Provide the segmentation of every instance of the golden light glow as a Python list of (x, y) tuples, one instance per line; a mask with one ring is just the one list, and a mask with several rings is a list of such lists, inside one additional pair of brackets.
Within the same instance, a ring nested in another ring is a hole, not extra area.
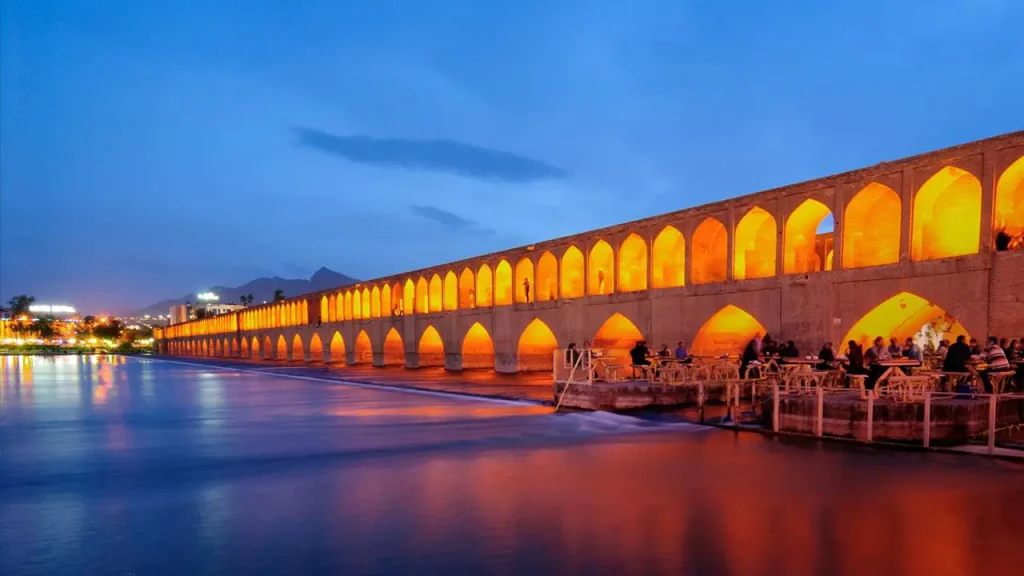
[(638, 235), (634, 233), (628, 236), (619, 247), (618, 272), (618, 281), (617, 292), (623, 292), (641, 291), (647, 289), (647, 272), (648, 258), (646, 242)]
[(297, 333), (292, 340), (292, 347), (290, 360), (295, 361), (304, 361), (304, 349), (302, 341), (299, 335)]
[(443, 287), (441, 278), (438, 274), (434, 274), (431, 278), (429, 285), (429, 311), (434, 312), (438, 312), (442, 310)]
[(274, 356), (276, 360), (286, 360), (288, 356), (286, 355), (288, 354), (287, 343), (283, 335), (279, 335), (277, 341), (275, 349), (275, 356)]
[(335, 305), (336, 309), (334, 313), (336, 321), (341, 321), (345, 319), (345, 302), (344, 295), (340, 292), (338, 292)]
[(426, 279), (421, 276), (417, 282), (416, 287), (415, 301), (417, 313), (425, 313), (429, 312), (428, 299), (428, 285)]
[(538, 261), (536, 283), (535, 289), (536, 293), (536, 301), (550, 301), (558, 298), (558, 267), (557, 260), (553, 254), (549, 251), (545, 251)]
[(738, 280), (770, 277), (775, 275), (776, 261), (776, 239), (777, 229), (775, 220), (770, 213), (759, 207), (754, 207), (741, 219), (736, 228), (733, 277)]
[(435, 328), (428, 325), (421, 336), (417, 349), (419, 357), (419, 366), (423, 367), (434, 366), (444, 366), (445, 362), (445, 354), (443, 341)]
[(354, 364), (372, 363), (373, 357), (372, 345), (368, 335), (365, 330), (360, 330), (356, 338), (354, 353)]
[(1003, 229), (1012, 236), (1018, 236), (1024, 233), (1024, 155), (1010, 165), (1003, 173), (998, 180), (995, 195), (995, 217), (993, 227), (993, 234)]
[(261, 353), (261, 349), (259, 341), (257, 337), (253, 337), (251, 342), (250, 355), (251, 358), (258, 358), (262, 357)]
[(344, 320), (348, 321), (353, 319), (353, 300), (351, 291), (346, 291), (344, 295)]
[(310, 342), (309, 351), (312, 362), (321, 362), (323, 359), (323, 346), (319, 334), (313, 332)]
[(475, 277), (473, 271), (467, 267), (461, 272), (458, 283), (459, 285), (458, 304), (460, 309), (470, 309), (475, 307)]
[(981, 216), (981, 185), (971, 173), (952, 166), (948, 166), (941, 169), (922, 185), (915, 196), (913, 208), (911, 251), (912, 260), (917, 261), (951, 257), (977, 253), (979, 248)]
[(320, 309), (320, 316), (323, 322), (333, 321), (331, 312), (330, 301), (326, 295), (321, 298)]
[(893, 264), (899, 261), (902, 211), (900, 196), (890, 188), (875, 182), (871, 182), (857, 193), (848, 204), (844, 212), (843, 229), (842, 264), (843, 268), (857, 268)]
[(273, 359), (275, 355), (274, 345), (269, 336), (265, 336), (262, 347), (264, 354), (264, 358), (269, 359)]
[(329, 355), (331, 363), (340, 363), (345, 361), (345, 344), (340, 332), (335, 331), (330, 342)]
[(662, 288), (683, 286), (685, 282), (685, 238), (679, 230), (669, 224), (656, 237), (652, 247), (653, 256), (652, 283), (652, 288)]
[(570, 245), (562, 256), (561, 265), (561, 296), (563, 299), (582, 298), (585, 294), (585, 287), (584, 258), (582, 253), (575, 245)]
[(416, 289), (411, 279), (407, 279), (404, 286), (401, 311), (406, 314), (412, 314), (417, 310), (414, 306), (416, 299)]
[[(241, 347), (241, 358), (250, 358), (250, 345), (248, 339), (244, 338), (243, 337)], [(255, 344), (255, 339), (253, 341)]]
[(520, 336), (517, 347), (518, 371), (551, 371), (553, 367), (553, 353), (558, 347), (558, 343), (553, 333), (547, 325), (538, 318), (534, 318), (526, 327)]
[(308, 302), (305, 300), (301, 301), (300, 314), (299, 322), (303, 324), (309, 324), (309, 319)]
[(361, 292), (358, 288), (352, 293), (352, 319), (361, 319), (363, 316), (362, 312), (363, 310)]
[(786, 221), (784, 236), (784, 274), (800, 274), (820, 271), (820, 257), (816, 258), (817, 231), (822, 222), (831, 212), (826, 205), (815, 199), (806, 199), (791, 213)]
[(477, 274), (476, 305), (485, 307), (493, 305), (493, 281), (491, 268), (486, 264), (482, 264)]
[(494, 368), (494, 347), (492, 339), (484, 327), (479, 323), (474, 323), (467, 332), (463, 341), (461, 351), (463, 368)]
[(494, 290), (494, 305), (508, 305), (512, 304), (512, 271), (509, 263), (504, 259), (499, 262), (495, 269)]
[(370, 318), (379, 318), (381, 315), (381, 300), (380, 291), (378, 287), (375, 285), (370, 293)]
[(388, 332), (385, 338), (384, 344), (383, 365), (405, 365), (405, 351), (403, 342), (397, 330), (393, 326)]
[(637, 341), (645, 339), (639, 329), (627, 318), (623, 314), (615, 313), (598, 329), (592, 342), (594, 348), (607, 351), (618, 358), (624, 357), (628, 358), (628, 353), (635, 345)]
[(847, 341), (852, 340), (869, 347), (876, 337), (881, 336), (886, 339), (895, 338), (902, 343), (906, 337), (914, 337), (920, 333), (933, 343), (940, 339), (948, 339), (952, 342), (960, 335), (970, 337), (963, 325), (940, 307), (914, 294), (907, 292), (901, 292), (883, 302), (870, 311), (851, 327), (843, 340), (843, 350)]
[(364, 288), (362, 292), (362, 299), (361, 297), (362, 305), (362, 318), (366, 318), (370, 317), (371, 312), (370, 303), (370, 293), (369, 288)]
[[(535, 290), (534, 267), (532, 261), (528, 258), (522, 258), (517, 264), (515, 270), (515, 301), (518, 303), (523, 303), (531, 301), (535, 299)], [(529, 297), (527, 296), (526, 282), (529, 286)]]
[(829, 250), (826, 257), (826, 261), (825, 270), (830, 272), (833, 268), (833, 258), (834, 252), (833, 250)]
[(704, 323), (698, 332), (691, 347), (695, 355), (716, 356), (724, 354), (737, 355), (741, 353), (747, 344), (755, 334), (759, 333), (763, 336), (766, 332), (765, 327), (751, 315), (739, 307), (732, 305), (728, 305), (718, 311)]
[(446, 310), (458, 310), (458, 297), (459, 293), (458, 284), (458, 279), (452, 271), (448, 271), (445, 276), (444, 281), (443, 308)]
[(722, 282), (727, 279), (728, 256), (728, 234), (724, 225), (715, 218), (708, 217), (695, 229), (692, 239), (691, 281), (695, 284)]
[(391, 295), (392, 289), (388, 284), (384, 284), (381, 293), (380, 314), (385, 317), (390, 316), (392, 312), (393, 308), (391, 300)]
[(610, 245), (603, 240), (599, 240), (591, 249), (589, 257), (588, 294), (593, 295), (609, 294), (614, 292), (614, 254)]

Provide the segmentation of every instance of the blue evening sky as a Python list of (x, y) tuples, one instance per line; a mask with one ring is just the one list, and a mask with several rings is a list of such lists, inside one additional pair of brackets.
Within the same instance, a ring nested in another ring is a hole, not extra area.
[(651, 0), (277, 1), (4, 0), (0, 7), (0, 299), (24, 292), (94, 311), (122, 311), (214, 284), (235, 284), (262, 275), (307, 276), (321, 265), (365, 279), (652, 215), (1024, 128), (1024, 3), (1016, 0), (793, 2)]

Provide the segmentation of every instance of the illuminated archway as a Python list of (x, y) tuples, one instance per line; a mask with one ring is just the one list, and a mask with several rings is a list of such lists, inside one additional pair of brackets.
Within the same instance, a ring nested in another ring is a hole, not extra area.
[(427, 280), (421, 276), (416, 283), (416, 293), (415, 295), (416, 313), (425, 313), (429, 312), (428, 297), (428, 287)]
[(458, 283), (458, 279), (452, 271), (448, 271), (445, 276), (444, 281), (443, 308), (446, 310), (456, 310), (459, 308), (458, 301), (459, 292)]
[(269, 335), (264, 337), (263, 344), (262, 343), (263, 358), (269, 360), (274, 358), (275, 352), (271, 339)]
[(770, 213), (759, 207), (753, 207), (737, 224), (735, 236), (734, 267), (733, 271), (734, 279), (749, 279), (770, 277), (775, 275), (776, 263), (776, 239), (777, 229), (775, 220)]
[(403, 288), (401, 282), (397, 282), (392, 286), (391, 296), (392, 294), (391, 309), (397, 314), (405, 311), (405, 305), (403, 301)]
[(259, 340), (257, 337), (253, 337), (251, 341), (250, 352), (250, 358), (261, 358), (261, 348)]
[(610, 245), (603, 240), (599, 240), (591, 249), (589, 256), (588, 295), (594, 295), (609, 294), (614, 292), (614, 274), (614, 254)]
[(879, 183), (871, 182), (857, 193), (847, 205), (844, 212), (843, 225), (842, 268), (857, 268), (893, 264), (898, 263), (901, 237), (902, 205), (899, 195), (890, 188)]
[(728, 305), (719, 310), (706, 321), (697, 333), (691, 346), (693, 353), (697, 355), (716, 356), (725, 354), (736, 355), (741, 354), (747, 343), (757, 334), (763, 335), (767, 332), (763, 325), (751, 315), (739, 307), (732, 305)]
[(344, 295), (344, 319), (347, 321), (353, 319), (353, 302), (352, 295), (351, 291), (346, 291)]
[(618, 256), (618, 279), (617, 292), (624, 292), (641, 291), (647, 289), (648, 282), (647, 277), (648, 255), (646, 242), (637, 234), (631, 233), (622, 243), (619, 247)]
[(466, 267), (460, 275), (458, 283), (459, 285), (458, 292), (459, 308), (464, 309), (471, 309), (475, 307), (475, 276), (473, 272), (470, 268)]
[(413, 314), (416, 310), (416, 289), (412, 279), (407, 279), (404, 286), (402, 302), (402, 312), (405, 314)]
[(618, 358), (628, 358), (628, 353), (635, 345), (637, 341), (644, 340), (642, 333), (630, 320), (620, 313), (613, 313), (596, 332), (591, 346), (599, 350), (604, 350)]
[(330, 341), (329, 354), (329, 361), (332, 363), (340, 363), (346, 360), (345, 356), (346, 356), (345, 344), (340, 332), (335, 331)]
[(429, 288), (429, 294), (428, 299), (430, 312), (438, 312), (442, 310), (443, 306), (443, 290), (442, 281), (439, 275), (435, 273), (430, 279)]
[(320, 314), (322, 322), (331, 322), (335, 321), (331, 304), (333, 304), (333, 294), (330, 299), (325, 294), (321, 299)]
[(370, 293), (370, 318), (379, 318), (381, 315), (381, 300), (379, 288), (375, 285)]
[(292, 340), (292, 345), (291, 354), (289, 360), (295, 362), (304, 361), (305, 357), (304, 349), (302, 341), (299, 335), (297, 333)]
[(819, 229), (831, 213), (830, 209), (820, 201), (813, 199), (806, 199), (790, 214), (786, 221), (784, 235), (784, 274), (798, 274), (822, 271), (822, 260), (828, 249), (826, 242), (828, 232), (819, 233)]
[(221, 356), (222, 354), (220, 340), (214, 340), (212, 345), (211, 356)]
[(534, 318), (526, 327), (519, 338), (517, 348), (518, 371), (551, 371), (553, 367), (553, 353), (559, 346), (554, 334), (546, 324), (538, 318)]
[(250, 346), (249, 342), (247, 338), (243, 338), (241, 344), (241, 358), (250, 358)]
[(515, 302), (520, 303), (535, 301), (536, 297), (535, 287), (534, 270), (533, 262), (528, 258), (523, 258), (516, 264), (515, 273)]
[(998, 180), (995, 195), (995, 217), (993, 225), (993, 233), (1003, 230), (1011, 236), (1017, 236), (1024, 235), (1024, 155), (1012, 163), (1003, 173)]
[(352, 315), (353, 319), (359, 319), (363, 318), (363, 303), (361, 295), (361, 290), (357, 288), (353, 291), (352, 300)]
[(396, 329), (393, 326), (388, 332), (385, 338), (384, 344), (383, 365), (405, 365), (405, 350), (401, 337)]
[(362, 292), (362, 318), (369, 318), (371, 314), (370, 297), (370, 292), (369, 288), (364, 288)]
[(495, 269), (494, 288), (494, 305), (508, 305), (512, 304), (512, 271), (509, 263), (504, 259), (499, 262)]
[(493, 285), (492, 272), (490, 268), (487, 264), (482, 264), (477, 274), (477, 279), (476, 300), (477, 306), (487, 307), (493, 305)]
[(299, 324), (309, 324), (309, 316), (308, 303), (305, 299), (300, 303), (299, 310)]
[(277, 341), (276, 346), (274, 352), (274, 358), (277, 360), (288, 360), (288, 349), (287, 342), (283, 335), (279, 335)]
[(474, 323), (467, 332), (462, 344), (461, 351), (463, 368), (493, 368), (495, 356), (493, 342), (488, 332), (480, 323)]
[(558, 267), (557, 260), (551, 252), (545, 251), (538, 260), (535, 291), (536, 293), (536, 301), (548, 301), (558, 299)]
[(337, 321), (341, 321), (345, 320), (345, 310), (344, 306), (345, 302), (343, 294), (340, 292), (337, 293), (336, 303), (335, 318)]
[(322, 341), (318, 333), (314, 333), (311, 338), (309, 348), (310, 361), (315, 362), (322, 362), (324, 358)]
[(846, 342), (852, 340), (869, 347), (876, 337), (881, 336), (886, 339), (895, 338), (901, 343), (908, 337), (914, 338), (924, 351), (934, 350), (939, 340), (948, 338), (952, 343), (958, 335), (970, 336), (962, 324), (940, 307), (914, 294), (907, 292), (901, 292), (879, 304), (854, 324), (843, 339), (842, 347), (845, 351)]
[(393, 308), (391, 300), (391, 288), (388, 284), (384, 284), (381, 290), (380, 315), (384, 317), (392, 316)]
[(728, 233), (724, 225), (717, 219), (708, 217), (699, 224), (693, 233), (691, 250), (692, 254), (691, 271), (691, 279), (694, 284), (701, 284), (723, 282), (727, 279), (728, 255)]
[(354, 355), (353, 360), (355, 364), (373, 363), (373, 351), (371, 342), (369, 337), (365, 330), (360, 330), (356, 338), (354, 350)]
[(981, 212), (981, 184), (971, 173), (952, 166), (947, 166), (938, 171), (921, 186), (914, 198), (912, 223), (911, 254), (912, 260), (917, 261), (951, 257), (977, 253), (979, 248)]
[(570, 245), (566, 250), (562, 257), (561, 264), (561, 298), (566, 299), (579, 298), (585, 296), (585, 270), (583, 253), (574, 245)]
[(428, 325), (421, 336), (417, 347), (420, 367), (437, 366), (445, 366), (445, 354), (443, 341), (435, 328)]
[(683, 286), (685, 282), (685, 239), (681, 232), (671, 225), (667, 225), (654, 240), (652, 248), (653, 256), (652, 281), (652, 288), (662, 288)]

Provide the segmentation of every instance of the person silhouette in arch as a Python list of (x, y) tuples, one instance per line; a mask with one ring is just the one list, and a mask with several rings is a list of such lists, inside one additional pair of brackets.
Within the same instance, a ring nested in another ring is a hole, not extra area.
[(524, 278), (523, 283), (524, 292), (525, 298), (525, 302), (528, 303), (530, 302), (530, 283), (528, 278)]

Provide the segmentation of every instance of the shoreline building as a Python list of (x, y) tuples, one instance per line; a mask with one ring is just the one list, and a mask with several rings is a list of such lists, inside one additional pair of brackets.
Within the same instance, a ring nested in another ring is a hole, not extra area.
[[(958, 335), (1024, 337), (1024, 250), (996, 250), (1000, 230), (1018, 239), (1024, 232), (1024, 132), (1015, 132), (870, 167), (520, 247), (295, 297), (157, 331), (159, 353), (377, 365), (444, 366), (451, 370), (490, 367), (502, 372), (551, 369), (553, 349), (590, 341), (597, 348), (624, 350), (643, 338), (655, 348), (684, 339), (693, 353), (706, 356), (738, 353), (754, 333), (770, 333), (774, 339), (794, 340), (805, 353), (815, 352), (828, 340), (844, 351), (846, 340), (868, 341), (876, 336), (913, 337), (927, 343)], [(835, 231), (819, 235), (819, 224), (831, 214)]]

